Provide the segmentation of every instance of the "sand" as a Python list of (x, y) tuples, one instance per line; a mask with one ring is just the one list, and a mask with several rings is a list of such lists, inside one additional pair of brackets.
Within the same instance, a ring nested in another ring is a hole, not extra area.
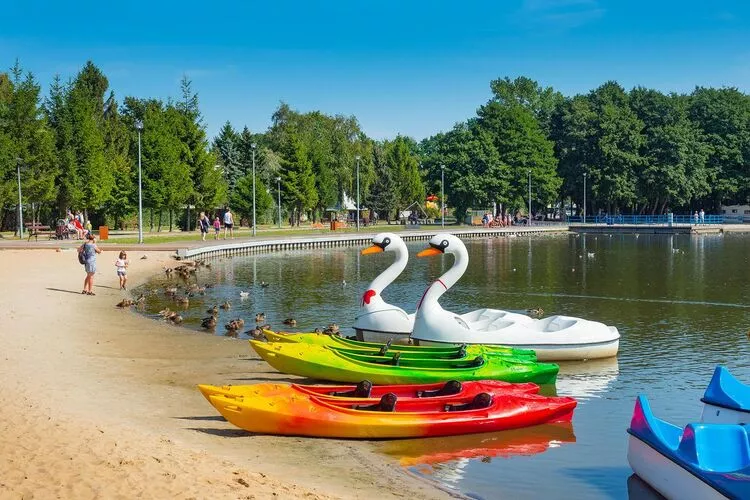
[[(84, 272), (71, 249), (65, 250), (0, 250), (0, 343), (0, 498), (292, 498), (372, 498), (376, 497), (443, 498), (450, 494), (403, 471), (393, 459), (375, 453), (371, 444), (364, 442), (251, 435), (225, 422), (194, 387), (199, 383), (222, 384), (291, 379), (268, 366), (252, 353), (246, 342), (193, 332), (113, 307), (129, 293), (120, 291), (114, 269), (115, 250), (100, 254), (93, 296), (81, 295)], [(167, 251), (130, 252), (129, 285), (135, 286), (174, 262)]]

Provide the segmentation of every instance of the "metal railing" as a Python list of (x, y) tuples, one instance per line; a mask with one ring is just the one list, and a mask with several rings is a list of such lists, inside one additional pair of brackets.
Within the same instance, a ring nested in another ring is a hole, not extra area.
[(615, 224), (636, 225), (670, 225), (668, 224), (695, 225), (722, 224), (726, 223), (724, 215), (718, 215), (706, 214), (703, 218), (699, 217), (697, 219), (692, 215), (683, 215), (673, 214), (670, 221), (670, 214), (664, 214), (662, 215), (606, 215), (586, 216), (585, 220), (580, 216), (572, 216), (568, 218), (569, 223), (574, 224), (586, 223), (587, 224), (606, 224), (611, 225)]

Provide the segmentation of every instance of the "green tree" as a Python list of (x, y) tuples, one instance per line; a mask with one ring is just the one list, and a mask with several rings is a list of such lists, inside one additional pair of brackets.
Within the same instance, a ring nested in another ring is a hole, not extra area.
[[(246, 174), (239, 178), (234, 190), (230, 195), (229, 204), (240, 218), (246, 218), (252, 227), (253, 201), (253, 183), (252, 174)], [(255, 196), (256, 210), (256, 223), (264, 222), (264, 216), (274, 204), (274, 199), (267, 186), (260, 177), (256, 176)]]
[(412, 151), (411, 142), (406, 138), (399, 135), (392, 141), (385, 141), (384, 146), (384, 161), (392, 170), (394, 182), (396, 186), (396, 206), (399, 211), (415, 202), (424, 203), (425, 197), (425, 188), (421, 176), (418, 159)]
[(248, 171), (242, 164), (240, 150), (240, 137), (232, 127), (228, 120), (220, 131), (219, 136), (214, 139), (213, 146), (213, 150), (217, 159), (222, 167), (230, 195), (231, 195), (239, 178)]
[(386, 163), (384, 151), (382, 145), (377, 144), (373, 147), (372, 158), (374, 166), (375, 176), (375, 180), (365, 200), (366, 206), (377, 213), (379, 218), (385, 218), (389, 224), (391, 219), (391, 214), (395, 212), (397, 198), (396, 185), (393, 179), (393, 175), (391, 167)]

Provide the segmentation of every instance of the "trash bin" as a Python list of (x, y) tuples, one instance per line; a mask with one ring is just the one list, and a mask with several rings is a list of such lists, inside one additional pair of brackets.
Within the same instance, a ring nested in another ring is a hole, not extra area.
[(330, 225), (330, 229), (333, 231), (336, 230), (336, 221), (335, 219), (331, 219)]
[(108, 238), (108, 226), (99, 226), (99, 239), (102, 240), (107, 240)]

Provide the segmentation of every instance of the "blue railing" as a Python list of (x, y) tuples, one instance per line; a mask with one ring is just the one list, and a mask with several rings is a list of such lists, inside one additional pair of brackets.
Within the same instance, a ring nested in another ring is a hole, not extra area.
[[(568, 218), (569, 223), (575, 224), (578, 223), (603, 224), (658, 225), (668, 225), (670, 221), (669, 213), (662, 215), (606, 215), (586, 216), (585, 221), (582, 216), (572, 216)], [(672, 214), (672, 218), (671, 222), (674, 224), (721, 224), (725, 223), (725, 217), (722, 215), (713, 215), (707, 214), (701, 219), (700, 217), (696, 220), (693, 215), (684, 215)]]

